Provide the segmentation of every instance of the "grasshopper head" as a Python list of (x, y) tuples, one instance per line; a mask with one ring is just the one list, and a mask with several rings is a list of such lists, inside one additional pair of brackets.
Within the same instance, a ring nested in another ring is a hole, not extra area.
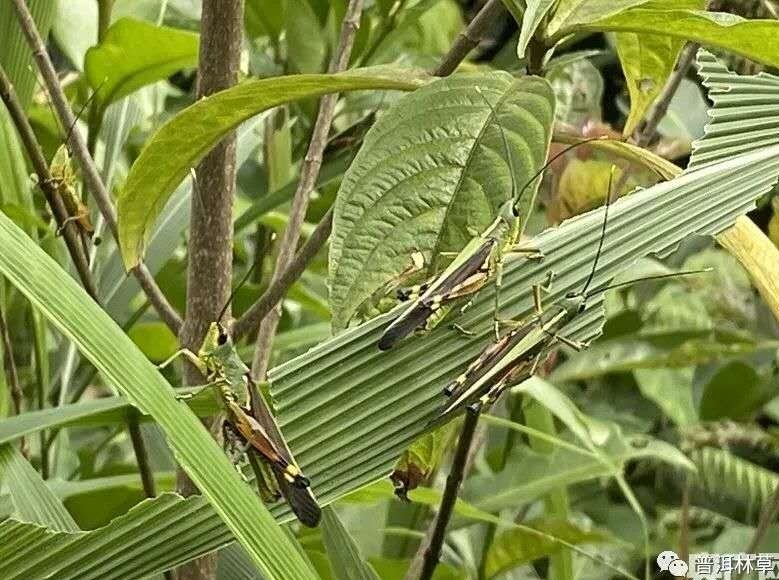
[(510, 223), (518, 217), (517, 209), (514, 199), (509, 199), (499, 208), (498, 212), (498, 216), (503, 220)]
[(229, 338), (220, 323), (214, 322), (211, 323), (205, 336), (199, 353), (203, 356), (213, 355), (218, 347), (226, 343)]
[(568, 316), (572, 318), (577, 315), (583, 312), (586, 307), (586, 295), (581, 292), (571, 291), (566, 294), (561, 303)]

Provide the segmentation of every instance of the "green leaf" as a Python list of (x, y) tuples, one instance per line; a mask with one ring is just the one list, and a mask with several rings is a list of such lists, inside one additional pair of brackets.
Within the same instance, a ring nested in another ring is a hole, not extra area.
[(364, 558), (356, 542), (343, 525), (332, 507), (323, 508), (321, 525), (322, 531), (322, 537), (335, 577), (341, 580), (379, 580), (377, 574)]
[[(561, 551), (563, 547), (559, 542), (543, 536), (532, 534), (524, 529), (511, 529), (503, 532), (494, 539), (487, 556), (485, 572), (488, 578), (492, 578), (535, 560), (552, 555)], [(575, 545), (609, 542), (612, 538), (607, 532), (596, 530), (586, 530), (567, 520), (546, 518), (540, 518), (525, 522), (527, 526), (542, 533)]]
[(689, 425), (698, 422), (698, 415), (693, 398), (693, 386), (692, 382), (694, 369), (684, 368), (676, 369), (670, 368), (659, 368), (655, 369), (637, 369), (634, 374), (639, 389), (644, 396), (659, 406), (663, 413), (679, 426)]
[[(625, 33), (615, 34), (617, 51), (627, 83), (630, 99), (630, 113), (623, 129), (623, 135), (631, 136), (651, 105), (662, 90), (673, 69), (679, 53), (684, 44), (684, 40), (663, 35)], [(703, 10), (706, 6), (705, 0), (653, 0), (640, 6), (644, 9), (657, 9), (661, 10), (678, 9)]]
[(287, 44), (288, 59), (292, 70), (297, 73), (317, 73), (323, 71), (327, 49), (326, 36), (317, 15), (308, 0), (291, 0), (286, 3), (285, 18), (285, 28)]
[(672, 71), (684, 41), (664, 35), (642, 34), (624, 32), (616, 34), (616, 47), (626, 80), (630, 98), (630, 113), (625, 123), (623, 135), (629, 136), (633, 133), (651, 105), (660, 93)]
[(601, 120), (601, 103), (603, 95), (604, 83), (601, 73), (588, 59), (581, 59), (552, 68), (547, 77), (555, 93), (556, 109), (555, 116), (557, 120), (579, 127), (585, 125), (587, 122)]
[(164, 79), (182, 69), (197, 67), (199, 38), (197, 34), (172, 28), (162, 27), (129, 18), (123, 18), (112, 25), (99, 45), (88, 50), (85, 59), (85, 73), (90, 86), (97, 91), (96, 102), (103, 108), (143, 87)]
[(664, 10), (639, 8), (631, 9), (609, 17), (575, 26), (577, 30), (596, 31), (631, 32), (642, 34), (659, 34), (721, 48), (761, 63), (773, 66), (779, 65), (779, 45), (774, 41), (779, 30), (779, 23), (775, 20), (747, 20), (731, 14), (690, 10)]
[(650, 0), (560, 0), (547, 27), (546, 36), (550, 36), (558, 34), (563, 35), (576, 26), (585, 25), (608, 16), (623, 13), (629, 8), (643, 4)]
[(284, 26), (284, 15), (286, 0), (280, 0), (273, 2), (268, 2), (265, 0), (245, 0), (244, 18), (247, 35), (251, 39), (266, 35), (270, 37), (275, 43), (279, 43), (279, 38)]
[[(37, 70), (34, 60), (19, 23), (13, 2), (0, 2), (0, 61), (13, 85), (22, 106), (26, 111), (30, 106), (35, 89), (37, 76)], [(32, 15), (42, 38), (46, 39), (57, 12), (59, 3), (51, 0), (27, 0), (26, 4)]]
[[(432, 427), (430, 423), (441, 403), (441, 387), (460, 373), (492, 337), (494, 297), (488, 287), (457, 320), (475, 335), (467, 339), (442, 324), (425, 336), (413, 337), (385, 353), (377, 350), (376, 342), (393, 315), (381, 316), (322, 343), (305, 354), (271, 370), (271, 390), (282, 429), (303, 471), (311, 478), (316, 496), (325, 503), (387, 474), (404, 448)], [(600, 267), (592, 282), (594, 288), (630, 267), (640, 257), (652, 254), (667, 255), (687, 236), (717, 234), (754, 206), (754, 200), (771, 190), (779, 168), (779, 146), (773, 145), (714, 164), (621, 198), (610, 206), (608, 232), (604, 242)], [(546, 280), (550, 266), (559, 274), (545, 303), (551, 304), (572, 290), (580, 290), (588, 276), (601, 235), (603, 208), (568, 221), (533, 238), (546, 259), (540, 263), (509, 262), (504, 270), (501, 316), (520, 320), (533, 313), (532, 284)], [(603, 321), (599, 297), (592, 297), (585, 312), (561, 333), (579, 339), (596, 336)]]
[(554, 382), (585, 380), (616, 372), (627, 372), (638, 369), (682, 368), (765, 351), (773, 351), (779, 344), (775, 341), (755, 342), (747, 338), (725, 332), (682, 328), (666, 332), (640, 332), (629, 338), (621, 337), (600, 341), (587, 350), (568, 360), (555, 369), (550, 378)]
[(556, 2), (556, 0), (529, 0), (521, 21), (521, 25), (520, 34), (517, 47), (517, 55), (519, 59), (524, 59), (526, 49), (531, 39), (542, 21)]
[(14, 517), (27, 522), (45, 526), (55, 531), (68, 532), (76, 532), (80, 530), (75, 522), (63, 505), (49, 489), (30, 463), (10, 444), (0, 445), (0, 481), (4, 482), (14, 506)]
[(779, 100), (779, 76), (763, 73), (756, 75), (739, 75), (730, 71), (708, 51), (700, 49), (697, 56), (697, 66), (714, 107), (709, 110), (710, 121), (706, 128), (706, 136), (693, 144), (693, 152), (687, 170), (695, 169), (737, 154), (766, 147), (779, 142), (779, 134), (769, 128), (776, 115), (772, 105)]
[(89, 48), (97, 43), (98, 31), (98, 8), (96, 0), (72, 0), (68, 1), (57, 0), (50, 2), (57, 6), (57, 13), (52, 27), (51, 34), (58, 47), (77, 71), (84, 71), (84, 57)]
[(776, 395), (776, 384), (766, 384), (765, 380), (750, 366), (742, 362), (731, 362), (718, 369), (706, 385), (700, 403), (700, 411), (701, 419), (705, 421), (712, 421), (725, 419), (746, 420), (763, 404)]
[(268, 578), (311, 577), (309, 568), (256, 495), (239, 477), (228, 459), (194, 414), (178, 402), (171, 387), (114, 322), (64, 271), (7, 218), (0, 214), (0, 268), (0, 272), (63, 334), (78, 345), (80, 351), (97, 369), (108, 383), (120, 390), (139, 409), (153, 416), (163, 431), (179, 462)]
[(445, 452), (451, 443), (459, 425), (457, 422), (451, 422), (423, 435), (407, 448), (400, 457), (390, 477), (396, 486), (401, 486), (402, 493), (414, 489), (427, 480), (440, 463)]
[(141, 258), (157, 217), (174, 190), (194, 166), (219, 142), (242, 122), (272, 107), (304, 98), (310, 98), (333, 92), (380, 89), (412, 90), (418, 86), (407, 71), (393, 73), (387, 68), (358, 70), (334, 75), (299, 75), (248, 81), (199, 101), (181, 112), (168, 122), (150, 139), (133, 165), (118, 199), (118, 220), (121, 249), (126, 268), (133, 268)]
[[(359, 153), (345, 175), (336, 201), (330, 255), (330, 298), (334, 329), (343, 329), (361, 304), (387, 282), (406, 269), (412, 252), (423, 252), (427, 263), (435, 263), (442, 252), (456, 252), (493, 220), (502, 204), (512, 196), (511, 175), (502, 134), (507, 137), (518, 191), (545, 162), (555, 104), (548, 82), (536, 77), (515, 78), (503, 72), (456, 75), (438, 80), (398, 101), (370, 130)], [(526, 222), (535, 194), (536, 181), (524, 194), (518, 211)], [(484, 97), (493, 103), (496, 119)]]

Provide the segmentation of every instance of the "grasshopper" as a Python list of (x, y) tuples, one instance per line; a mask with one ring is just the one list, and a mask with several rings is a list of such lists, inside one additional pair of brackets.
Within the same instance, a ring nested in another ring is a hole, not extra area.
[(446, 385), (443, 392), (449, 398), (440, 408), (436, 421), (467, 405), (469, 412), (479, 413), (483, 406), (494, 403), (508, 386), (521, 382), (534, 374), (542, 358), (555, 344), (560, 343), (579, 351), (588, 347), (589, 343), (571, 339), (561, 334), (562, 329), (569, 323), (586, 310), (589, 299), (608, 290), (632, 284), (645, 280), (653, 280), (707, 272), (711, 269), (695, 270), (652, 276), (611, 285), (603, 285), (589, 291), (590, 285), (595, 275), (605, 239), (612, 185), (610, 180), (601, 235), (591, 271), (581, 290), (568, 292), (563, 298), (545, 310), (542, 306), (541, 295), (543, 286), (533, 285), (533, 294), (535, 313), (526, 321), (507, 321), (512, 329), (486, 348), (466, 369), (462, 374)]
[(321, 516), (321, 511), (310, 488), (310, 481), (303, 474), (282, 444), (276, 445), (274, 438), (280, 441), (280, 434), (275, 433), (273, 438), (254, 416), (251, 409), (238, 401), (237, 391), (241, 389), (257, 392), (248, 368), (240, 357), (228, 332), (220, 322), (226, 310), (225, 305), (216, 322), (211, 323), (197, 355), (188, 349), (181, 349), (160, 365), (162, 369), (181, 355), (188, 359), (208, 381), (207, 387), (215, 387), (226, 415), (223, 427), (226, 443), (247, 456), (257, 477), (261, 495), (264, 500), (278, 499), (278, 495), (268, 490), (272, 488), (261, 466), (265, 464), (269, 466), (281, 492), (301, 523), (309, 527), (317, 527)]
[[(494, 275), (496, 280), (495, 313), (499, 312), (499, 294), (502, 281), (503, 265), (507, 255), (520, 256), (536, 260), (544, 258), (538, 250), (518, 243), (521, 225), (518, 213), (518, 207), (525, 192), (552, 162), (573, 148), (601, 138), (587, 139), (567, 147), (554, 156), (517, 191), (512, 159), (505, 133), (498, 123), (512, 180), (512, 190), (509, 200), (503, 204), (493, 222), (480, 234), (472, 238), (440, 275), (425, 283), (397, 291), (397, 298), (402, 301), (411, 301), (410, 305), (386, 327), (378, 343), (379, 350), (387, 350), (416, 330), (428, 330), (437, 324), (447, 311), (446, 307), (453, 301), (474, 295), (485, 286), (488, 280)], [(497, 119), (497, 114), (492, 105), (477, 86), (476, 90)], [(496, 337), (500, 334), (496, 318), (495, 327)]]
[[(102, 83), (86, 100), (77, 114), (72, 124), (65, 133), (63, 144), (58, 147), (51, 161), (49, 168), (50, 177), (47, 182), (61, 198), (68, 216), (57, 229), (57, 235), (61, 234), (62, 230), (70, 223), (76, 223), (80, 231), (89, 239), (93, 236), (95, 229), (90, 217), (89, 209), (84, 202), (77, 188), (77, 175), (68, 145), (69, 140), (79, 118), (99, 92)], [(52, 108), (52, 114), (54, 118), (58, 118)]]

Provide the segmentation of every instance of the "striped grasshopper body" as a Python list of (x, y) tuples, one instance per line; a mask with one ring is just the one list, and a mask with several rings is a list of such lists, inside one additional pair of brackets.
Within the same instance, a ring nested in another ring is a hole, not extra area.
[(274, 486), (267, 480), (266, 475), (254, 459), (258, 458), (270, 468), (280, 491), (301, 523), (310, 527), (317, 527), (321, 516), (321, 511), (310, 488), (310, 483), (283, 447), (278, 445), (252, 414), (251, 410), (239, 402), (236, 392), (247, 387), (250, 380), (250, 370), (240, 358), (230, 337), (221, 324), (214, 322), (210, 326), (197, 355), (186, 349), (180, 350), (160, 366), (164, 367), (180, 355), (186, 357), (208, 379), (208, 386), (215, 386), (226, 415), (224, 426), (225, 440), (248, 457), (257, 477), (263, 499), (278, 499), (278, 494), (272, 492)]
[(534, 286), (534, 297), (536, 312), (530, 319), (518, 325), (485, 349), (467, 369), (444, 388), (444, 394), (450, 398), (440, 409), (438, 416), (445, 416), (464, 406), (471, 406), (475, 411), (497, 400), (506, 387), (522, 381), (534, 374), (543, 355), (558, 341), (578, 350), (586, 348), (587, 344), (567, 338), (559, 334), (560, 330), (585, 309), (588, 296), (585, 292), (572, 292), (544, 311), (541, 305), (541, 286)]

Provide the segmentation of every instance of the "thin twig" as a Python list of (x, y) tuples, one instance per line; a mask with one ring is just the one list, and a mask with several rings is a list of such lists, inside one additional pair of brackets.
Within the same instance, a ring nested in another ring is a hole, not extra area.
[[(3, 356), (3, 362), (6, 376), (9, 383), (11, 399), (14, 407), (14, 414), (21, 415), (22, 411), (23, 395), (13, 355), (13, 347), (4, 312), (0, 307), (0, 340), (2, 340)], [(25, 458), (29, 458), (29, 450), (25, 438), (20, 438), (20, 449), (22, 454)]]
[(62, 199), (58, 193), (39, 143), (4, 68), (0, 64), (0, 95), (22, 140), (24, 146), (38, 179), (38, 183), (45, 196), (55, 220), (58, 231), (62, 231), (66, 246), (77, 271), (80, 280), (87, 293), (97, 302), (97, 291), (94, 283), (75, 223), (67, 223), (68, 214)]
[(447, 480), (440, 506), (435, 521), (429, 544), (425, 550), (422, 568), (418, 580), (430, 580), (439, 561), (447, 526), (453, 512), (461, 483), (463, 479), (467, 461), (480, 415), (480, 413), (468, 410), (465, 415), (463, 426)]
[[(287, 270), (292, 262), (298, 243), (310, 196), (317, 180), (322, 163), (323, 154), (334, 115), (338, 93), (322, 96), (319, 110), (308, 149), (301, 170), (301, 178), (294, 196), (287, 226), (279, 247), (279, 251), (271, 284)], [(347, 69), (356, 32), (359, 26), (362, 9), (362, 0), (350, 0), (342, 23), (338, 45), (328, 69), (331, 74)], [(252, 375), (258, 379), (264, 379), (269, 361), (272, 341), (281, 315), (279, 307), (271, 310), (261, 322), (257, 338), (255, 354), (252, 366)]]
[(461, 32), (448, 52), (434, 71), (432, 75), (441, 77), (450, 75), (472, 50), (477, 47), (482, 38), (485, 31), (501, 16), (506, 12), (501, 0), (489, 0), (476, 15), (467, 27)]
[(635, 139), (636, 144), (641, 147), (645, 147), (651, 142), (655, 135), (659, 124), (665, 115), (672, 99), (679, 87), (694, 59), (696, 55), (699, 45), (695, 43), (688, 43), (681, 52), (679, 57), (678, 64), (666, 83), (649, 116), (640, 131), (636, 134)]
[[(25, 37), (30, 47), (62, 126), (69, 127), (74, 126), (75, 118), (59, 81), (58, 77), (36, 25), (24, 0), (13, 0), (19, 22)], [(68, 143), (82, 171), (85, 182), (101, 212), (115, 240), (119, 243), (115, 209), (94, 161), (89, 152), (86, 144), (79, 131), (71, 131)], [(177, 334), (182, 324), (181, 318), (165, 297), (144, 264), (140, 264), (131, 270), (161, 319)]]
[(329, 237), (332, 228), (333, 212), (332, 207), (322, 219), (286, 269), (269, 287), (262, 295), (235, 323), (232, 331), (234, 339), (237, 340), (249, 333), (256, 327), (283, 297), (292, 285), (302, 274), (310, 262), (317, 254)]
[(128, 420), (128, 428), (145, 496), (148, 498), (156, 497), (156, 492), (154, 478), (149, 462), (145, 444), (139, 423), (139, 413), (135, 410), (131, 410)]

